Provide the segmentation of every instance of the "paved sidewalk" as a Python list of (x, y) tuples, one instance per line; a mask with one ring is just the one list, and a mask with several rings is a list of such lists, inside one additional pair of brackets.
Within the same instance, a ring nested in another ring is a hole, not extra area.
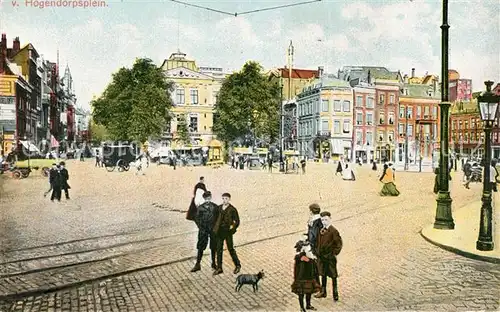
[(470, 258), (495, 263), (500, 263), (500, 231), (497, 229), (500, 224), (500, 209), (498, 209), (500, 201), (500, 194), (497, 192), (493, 192), (493, 233), (494, 251), (480, 251), (476, 249), (476, 242), (478, 238), (481, 208), (482, 203), (481, 200), (475, 201), (466, 205), (453, 212), (453, 216), (455, 224), (455, 230), (442, 230), (434, 229), (432, 224), (428, 225), (420, 232), (424, 238), (434, 244), (442, 248)]

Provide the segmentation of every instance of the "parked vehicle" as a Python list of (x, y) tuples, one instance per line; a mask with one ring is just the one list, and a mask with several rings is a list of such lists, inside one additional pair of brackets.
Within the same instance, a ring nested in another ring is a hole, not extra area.
[(103, 162), (105, 167), (108, 172), (112, 172), (117, 167), (119, 171), (128, 171), (130, 168), (130, 163), (134, 162), (139, 154), (139, 150), (137, 146), (133, 144), (119, 144), (115, 145), (103, 145)]

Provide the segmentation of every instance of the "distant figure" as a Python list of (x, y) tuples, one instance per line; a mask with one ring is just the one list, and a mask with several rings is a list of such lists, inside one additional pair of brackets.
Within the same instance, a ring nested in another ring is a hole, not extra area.
[[(101, 167), (100, 159), (99, 150), (96, 150), (95, 159), (95, 167)], [(83, 154), (83, 150), (81, 154), (82, 156)]]
[(377, 171), (378, 167), (377, 169), (376, 161), (374, 160), (372, 160), (372, 169), (373, 171)]
[(52, 190), (51, 201), (54, 201), (54, 199), (57, 199), (60, 203), (61, 199), (61, 195), (63, 179), (60, 170), (60, 165), (56, 165), (56, 169), (55, 170), (51, 170), (50, 175), (50, 183), (52, 187)]
[(343, 162), (341, 159), (338, 163), (335, 175), (337, 176), (340, 173), (342, 176), (343, 168)]
[(63, 160), (60, 164), (61, 184), (61, 189), (64, 190), (66, 199), (68, 200), (70, 199), (69, 194), (69, 189), (71, 188), (68, 183), (69, 177), (69, 173), (67, 169), (65, 167), (65, 163)]
[(306, 172), (306, 157), (305, 155), (301, 161), (300, 160), (302, 170), (302, 174), (305, 174)]
[(349, 164), (346, 163), (345, 168), (342, 173), (343, 180), (350, 181), (354, 181), (356, 180), (355, 177), (353, 170), (349, 165)]

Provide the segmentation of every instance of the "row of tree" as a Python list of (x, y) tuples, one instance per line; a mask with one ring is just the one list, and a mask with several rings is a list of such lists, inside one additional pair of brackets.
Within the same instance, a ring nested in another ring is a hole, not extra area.
[[(174, 83), (166, 79), (161, 68), (157, 67), (150, 59), (137, 59), (132, 68), (122, 68), (112, 76), (112, 80), (100, 97), (92, 101), (93, 112), (91, 128), (92, 136), (96, 142), (107, 139), (116, 140), (134, 140), (143, 142), (151, 138), (160, 138), (171, 118), (178, 118), (170, 112), (173, 105), (171, 95), (174, 90)], [(247, 62), (241, 70), (230, 75), (223, 81), (215, 107), (213, 129), (219, 140), (228, 143), (250, 136), (272, 143), (278, 139), (279, 131), (280, 88), (278, 84), (271, 82), (263, 72), (262, 66), (255, 62)], [(190, 142), (189, 131), (186, 116), (180, 116), (177, 126), (177, 137), (184, 143)]]

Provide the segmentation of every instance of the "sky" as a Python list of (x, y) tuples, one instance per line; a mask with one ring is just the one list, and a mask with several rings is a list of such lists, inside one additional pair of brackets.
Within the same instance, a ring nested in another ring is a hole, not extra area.
[[(112, 78), (112, 74), (122, 67), (131, 67), (137, 57), (148, 57), (159, 65), (178, 49), (201, 66), (221, 67), (228, 71), (239, 70), (247, 60), (259, 61), (266, 69), (285, 66), (288, 43), (293, 42), (295, 53), (294, 67), (316, 69), (323, 65), (328, 73), (335, 73), (343, 66), (357, 65), (382, 66), (409, 74), (414, 67), (418, 76), (430, 73), (440, 75), (441, 45), (442, 2), (437, 0), (367, 0), (363, 1), (325, 0), (305, 5), (238, 16), (231, 16), (190, 7), (167, 0), (126, 1), (107, 0), (104, 7), (66, 7), (56, 6), (40, 8), (35, 0), (0, 0), (0, 33), (6, 33), (9, 48), (15, 36), (20, 37), (21, 47), (29, 41), (46, 60), (55, 61), (58, 49), (61, 75), (68, 64), (72, 74), (78, 106), (88, 108), (93, 95), (99, 96)], [(472, 78), (474, 91), (483, 90), (485, 80), (500, 81), (500, 0), (449, 0), (450, 45), (450, 69), (457, 69), (462, 78)], [(300, 2), (296, 0), (267, 1), (233, 0), (207, 1), (187, 0), (187, 2), (229, 12), (241, 12), (274, 6)]]

